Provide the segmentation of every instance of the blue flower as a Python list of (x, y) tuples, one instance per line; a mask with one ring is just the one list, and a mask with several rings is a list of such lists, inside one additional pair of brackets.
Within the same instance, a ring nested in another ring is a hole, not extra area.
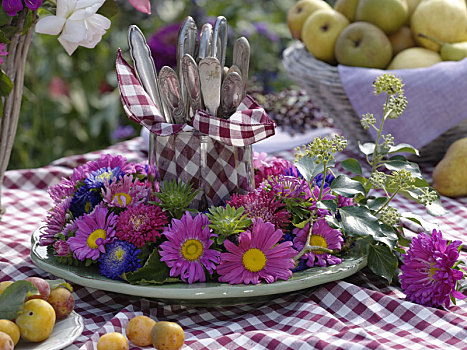
[[(325, 180), (324, 189), (330, 187), (330, 186), (333, 181), (335, 177), (331, 174), (327, 174), (329, 175), (326, 175)], [(315, 182), (316, 186), (321, 187), (323, 179), (323, 174), (318, 174), (314, 179), (313, 181)]]
[(116, 240), (106, 245), (106, 251), (99, 259), (99, 266), (100, 274), (105, 277), (117, 280), (121, 280), (121, 274), (128, 272), (133, 272), (141, 267), (141, 262), (137, 255), (141, 253), (141, 250), (137, 248), (131, 243), (124, 241)]
[(70, 208), (69, 209), (75, 218), (79, 217), (86, 213), (90, 213), (94, 208), (97, 205), (102, 201), (102, 197), (100, 191), (94, 190), (90, 190), (85, 186), (81, 186), (75, 193), (72, 200), (70, 204)]
[(89, 189), (94, 189), (103, 187), (107, 179), (110, 185), (113, 180), (117, 180), (124, 175), (120, 167), (116, 167), (111, 169), (110, 167), (104, 167), (92, 172), (88, 175), (84, 181), (84, 185)]

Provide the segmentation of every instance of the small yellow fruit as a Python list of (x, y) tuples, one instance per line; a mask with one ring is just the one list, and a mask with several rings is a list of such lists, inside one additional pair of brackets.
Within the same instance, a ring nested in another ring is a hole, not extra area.
[(4, 319), (0, 319), (0, 331), (6, 333), (11, 337), (13, 341), (15, 346), (18, 342), (20, 338), (20, 330), (18, 326), (12, 321)]
[(131, 318), (126, 328), (126, 334), (129, 341), (136, 345), (141, 346), (148, 346), (152, 344), (151, 339), (151, 331), (156, 323), (154, 320), (149, 317), (142, 315)]
[(1, 331), (0, 332), (0, 350), (14, 350), (14, 347), (15, 345), (12, 339), (8, 334)]
[(0, 282), (0, 296), (6, 288), (10, 285), (13, 284), (13, 281), (2, 281), (4, 282)]
[(46, 301), (42, 299), (32, 299), (25, 302), (23, 311), (16, 319), (16, 323), (20, 329), (21, 337), (27, 341), (34, 342), (39, 342), (47, 339), (50, 335), (55, 324), (56, 318), (55, 312), (52, 306)]
[(165, 321), (161, 321), (156, 323), (151, 331), (151, 340), (154, 347), (159, 350), (178, 350), (183, 346), (184, 342), (184, 332), (181, 326), (176, 323), (172, 322)]
[(100, 337), (97, 344), (97, 350), (128, 350), (129, 348), (129, 344), (127, 340), (123, 335), (123, 334), (116, 332), (110, 332)]

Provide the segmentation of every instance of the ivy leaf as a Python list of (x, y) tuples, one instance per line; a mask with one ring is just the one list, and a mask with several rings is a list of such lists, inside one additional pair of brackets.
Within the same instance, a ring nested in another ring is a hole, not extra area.
[(386, 203), (387, 199), (388, 198), (383, 197), (379, 197), (377, 198), (371, 198), (367, 200), (367, 207), (371, 210), (376, 211), (378, 210)]
[(10, 93), (13, 87), (13, 83), (6, 73), (2, 70), (0, 70), (0, 96), (8, 96)]
[(400, 143), (402, 144), (395, 145), (390, 148), (388, 153), (390, 154), (393, 153), (411, 153), (416, 155), (419, 156), (419, 150), (417, 149), (411, 145), (406, 143)]
[(46, 280), (48, 283), (50, 287), (50, 290), (53, 290), (59, 287), (62, 287), (66, 288), (71, 292), (73, 292), (73, 289), (71, 285), (64, 280), (62, 279), (57, 279), (55, 280)]
[(362, 175), (362, 169), (360, 164), (356, 159), (352, 158), (348, 158), (340, 163), (340, 164), (344, 169), (345, 170), (351, 173), (359, 175)]
[(308, 182), (311, 182), (316, 176), (324, 171), (324, 167), (322, 163), (317, 164), (315, 158), (303, 157), (298, 161), (295, 165), (299, 171)]
[(332, 213), (334, 213), (337, 209), (337, 205), (335, 201), (331, 200), (322, 200), (318, 202), (316, 204), (319, 209), (327, 209)]
[(384, 163), (384, 165), (388, 170), (393, 171), (406, 170), (412, 173), (413, 176), (419, 178), (423, 178), (423, 177), (420, 171), (418, 164), (405, 160), (395, 159), (391, 158), (391, 159)]
[(443, 216), (449, 213), (450, 212), (443, 207), (440, 197), (438, 197), (433, 203), (426, 205), (426, 209), (429, 214), (433, 216)]
[(398, 265), (398, 259), (393, 253), (388, 246), (377, 244), (379, 245), (370, 244), (368, 256), (368, 266), (372, 272), (379, 276), (385, 278), (391, 284), (393, 277)]
[(362, 144), (359, 142), (358, 141), (358, 146), (361, 152), (366, 155), (370, 155), (374, 153), (375, 145), (374, 143), (366, 143)]
[(149, 257), (145, 265), (139, 269), (133, 272), (123, 273), (122, 278), (130, 284), (161, 284), (165, 283), (169, 281), (178, 281), (178, 279), (170, 278), (170, 270), (168, 266), (162, 261), (159, 253), (157, 249), (154, 249), (153, 253)]
[(20, 280), (13, 283), (6, 288), (0, 296), (0, 319), (14, 320), (22, 311), (23, 309), (24, 302), (28, 296), (40, 294), (39, 293), (38, 289), (30, 282), (26, 280)]
[(367, 236), (369, 235), (374, 237), (381, 236), (382, 234), (378, 219), (370, 212), (370, 210), (364, 207), (351, 206), (347, 206), (339, 209), (339, 213), (341, 214), (342, 222), (343, 227), (346, 233), (351, 236)]
[(353, 180), (349, 177), (345, 175), (340, 175), (334, 179), (331, 185), (331, 189), (336, 193), (342, 196), (347, 197), (352, 197), (358, 194), (365, 194), (365, 189), (359, 181)]

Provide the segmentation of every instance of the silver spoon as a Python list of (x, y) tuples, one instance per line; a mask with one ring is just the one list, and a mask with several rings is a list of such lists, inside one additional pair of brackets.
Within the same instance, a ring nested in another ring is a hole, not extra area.
[(249, 69), (250, 51), (250, 45), (248, 41), (245, 37), (241, 37), (236, 40), (234, 45), (233, 54), (233, 65), (237, 66), (240, 70), (242, 79), (244, 85), (243, 90), (243, 97), (246, 95), (248, 78)]
[(211, 55), (212, 35), (212, 30), (213, 32), (212, 26), (209, 22), (203, 25), (203, 26), (200, 33), (199, 46), (197, 62), (198, 62), (202, 59)]
[(215, 57), (206, 57), (199, 62), (199, 68), (198, 66), (199, 73), (201, 90), (204, 104), (207, 109), (211, 115), (216, 116), (220, 101), (221, 75), (221, 66), (219, 60)]
[(185, 109), (184, 105), (179, 81), (175, 72), (171, 67), (163, 66), (159, 74), (161, 97), (162, 101), (174, 122), (178, 124), (183, 124), (185, 121)]
[(236, 72), (232, 72), (227, 74), (222, 83), (221, 92), (220, 117), (225, 118), (229, 118), (232, 113), (234, 113), (237, 108), (241, 102), (243, 98), (243, 83), (240, 75)]
[(219, 61), (222, 68), (223, 68), (225, 64), (225, 60), (227, 43), (228, 30), (228, 26), (226, 18), (222, 16), (218, 16), (215, 23), (213, 31), (212, 45), (211, 56), (217, 57)]
[(203, 107), (201, 92), (200, 78), (199, 76), (198, 67), (193, 57), (186, 53), (182, 59), (182, 71), (184, 79), (185, 86), (187, 91), (187, 96), (191, 106), (193, 115), (198, 109), (202, 109)]

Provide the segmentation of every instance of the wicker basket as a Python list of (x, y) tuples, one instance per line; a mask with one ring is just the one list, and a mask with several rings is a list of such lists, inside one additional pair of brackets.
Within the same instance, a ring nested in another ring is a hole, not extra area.
[[(371, 135), (367, 131), (363, 129), (360, 123), (361, 116), (357, 115), (350, 102), (344, 89), (336, 66), (332, 66), (322, 61), (315, 59), (306, 49), (302, 43), (298, 42), (284, 50), (283, 58), (285, 67), (290, 77), (298, 84), (307, 91), (313, 101), (320, 109), (331, 117), (336, 126), (346, 138), (349, 142), (349, 148), (354, 150), (357, 149), (357, 140), (361, 142), (368, 142), (372, 141)], [(420, 151), (420, 157), (413, 158), (414, 161), (423, 162), (436, 163), (444, 156), (445, 152), (451, 143), (460, 138), (467, 137), (467, 119), (458, 125), (442, 134), (436, 139), (422, 148)]]

